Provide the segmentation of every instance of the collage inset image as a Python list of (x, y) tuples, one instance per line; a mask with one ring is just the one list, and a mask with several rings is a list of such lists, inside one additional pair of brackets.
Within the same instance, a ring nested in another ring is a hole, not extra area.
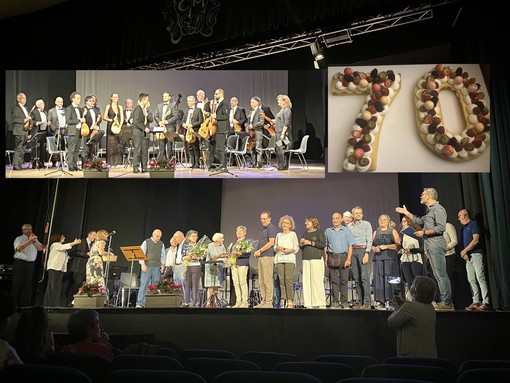
[(476, 64), (425, 64), (415, 65), (349, 66), (328, 68), (328, 172), (490, 172), (490, 100), (480, 66)]

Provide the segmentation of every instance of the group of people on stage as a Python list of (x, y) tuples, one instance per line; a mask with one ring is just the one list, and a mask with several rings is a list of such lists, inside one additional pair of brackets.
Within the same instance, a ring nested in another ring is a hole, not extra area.
[[(277, 102), (280, 109), (274, 116), (269, 106), (262, 105), (261, 97), (255, 96), (251, 97), (249, 113), (239, 105), (239, 99), (234, 96), (227, 102), (223, 89), (216, 89), (210, 101), (203, 90), (198, 90), (195, 95), (186, 96), (186, 107), (181, 107), (181, 94), (176, 100), (167, 90), (162, 93), (162, 101), (151, 111), (150, 94), (140, 93), (135, 103), (130, 97), (121, 106), (118, 93), (112, 93), (102, 113), (96, 95), (91, 94), (84, 97), (85, 106), (81, 108), (82, 96), (78, 91), (70, 94), (70, 104), (65, 108), (63, 98), (59, 96), (55, 98), (55, 107), (46, 112), (44, 99), (37, 100), (33, 108), (28, 108), (26, 94), (18, 93), (16, 104), (10, 109), (15, 148), (12, 162), (14, 170), (22, 170), (26, 148), (30, 148), (32, 167), (44, 167), (46, 162), (51, 162), (53, 167), (64, 159), (54, 156), (48, 157), (45, 138), (55, 136), (59, 149), (65, 150), (69, 171), (78, 171), (80, 159), (82, 165), (97, 156), (100, 138), (106, 134), (106, 163), (112, 167), (125, 166), (124, 155), (129, 147), (133, 152), (132, 164), (134, 173), (148, 171), (149, 137), (157, 148), (158, 158), (172, 159), (174, 152), (174, 140), (184, 138), (192, 169), (201, 167), (207, 170), (227, 171), (227, 156), (225, 151), (228, 137), (234, 135), (238, 137), (237, 145), (239, 150), (243, 138), (247, 136), (247, 152), (251, 157), (253, 166), (259, 168), (265, 164), (264, 148), (271, 144), (275, 149), (279, 170), (288, 170), (288, 156), (286, 152), (292, 144), (292, 104), (288, 95), (277, 95)], [(106, 121), (106, 126), (102, 128), (101, 123)]]
[[(457, 240), (455, 231), (447, 233), (447, 211), (439, 204), (437, 190), (425, 187), (419, 201), (428, 208), (424, 216), (412, 215), (405, 206), (394, 209), (403, 216), (399, 232), (387, 213), (379, 216), (377, 229), (373, 230), (371, 224), (363, 219), (363, 210), (359, 205), (344, 213), (334, 212), (332, 216), (332, 226), (323, 231), (316, 217), (310, 216), (305, 219), (305, 231), (298, 239), (293, 218), (289, 215), (282, 216), (278, 223), (279, 229), (273, 224), (270, 212), (264, 211), (260, 216), (262, 230), (257, 240), (248, 239), (245, 225), (236, 228), (236, 241), (226, 248), (223, 233), (215, 233), (207, 243), (207, 249), (200, 254), (196, 251), (202, 243), (196, 230), (176, 231), (170, 240), (170, 247), (166, 248), (161, 240), (162, 232), (158, 228), (140, 245), (148, 260), (141, 260), (140, 283), (136, 306), (144, 307), (149, 284), (158, 284), (162, 276), (171, 276), (176, 283), (183, 285), (183, 306), (197, 307), (202, 305), (199, 298), (200, 284), (207, 289), (207, 303), (212, 302), (224, 280), (223, 266), (230, 267), (234, 298), (232, 307), (248, 307), (248, 276), (251, 256), (256, 260), (260, 298), (257, 308), (279, 307), (282, 298), (286, 309), (294, 307), (294, 279), (297, 251), (302, 250), (302, 289), (304, 306), (308, 308), (326, 308), (324, 282), (327, 271), (331, 285), (331, 308), (350, 308), (354, 299), (348, 299), (347, 290), (351, 269), (356, 293), (356, 309), (389, 309), (396, 296), (408, 291), (416, 277), (429, 274), (436, 280), (438, 291), (435, 308), (439, 310), (455, 310), (452, 301), (452, 289), (447, 267), (447, 251), (455, 248)], [(66, 289), (68, 299), (72, 298), (84, 280), (104, 286), (103, 257), (107, 254), (106, 243), (109, 234), (106, 230), (90, 231), (84, 241), (79, 239), (66, 243), (64, 233), (55, 232), (50, 236), (46, 268), (49, 276), (43, 304), (57, 307), (61, 301), (62, 282), (66, 273), (71, 248), (77, 247), (71, 254), (73, 279)], [(465, 208), (457, 216), (462, 225), (460, 257), (465, 261), (468, 278), (472, 293), (472, 304), (465, 308), (472, 311), (490, 310), (488, 285), (485, 272), (479, 225)], [(15, 252), (13, 290), (18, 306), (30, 304), (32, 274), (37, 253), (44, 248), (28, 223), (22, 226), (23, 234), (14, 241)], [(370, 274), (373, 268), (373, 302)]]

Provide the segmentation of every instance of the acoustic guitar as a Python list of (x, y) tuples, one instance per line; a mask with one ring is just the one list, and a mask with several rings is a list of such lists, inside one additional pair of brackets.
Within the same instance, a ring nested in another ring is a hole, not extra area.
[(267, 124), (264, 124), (264, 129), (266, 129), (270, 135), (272, 137), (276, 135), (275, 128), (275, 123), (268, 117), (264, 114), (263, 115), (265, 121), (266, 119)]

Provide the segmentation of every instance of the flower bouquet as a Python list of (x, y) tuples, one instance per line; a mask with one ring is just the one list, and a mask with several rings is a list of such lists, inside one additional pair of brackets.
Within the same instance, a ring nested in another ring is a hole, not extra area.
[(167, 278), (161, 278), (158, 284), (156, 285), (149, 285), (148, 287), (149, 289), (148, 294), (163, 294), (180, 293), (182, 290), (182, 285), (173, 283)]
[(97, 282), (94, 282), (90, 283), (84, 283), (79, 289), (77, 295), (86, 295), (90, 297), (97, 295), (107, 295), (107, 290)]
[[(232, 265), (236, 264), (238, 256), (245, 253), (249, 253), (253, 250), (254, 246), (253, 240), (246, 240), (237, 242), (234, 248), (236, 251), (236, 253), (231, 253), (230, 262)], [(237, 254), (238, 251), (241, 254)]]
[(212, 242), (208, 237), (207, 235), (204, 235), (196, 244), (192, 249), (190, 254), (202, 260), (206, 258), (209, 244)]

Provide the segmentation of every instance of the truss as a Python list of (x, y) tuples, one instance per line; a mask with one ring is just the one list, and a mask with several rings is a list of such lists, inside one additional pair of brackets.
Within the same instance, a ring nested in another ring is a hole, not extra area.
[(244, 45), (233, 48), (203, 53), (141, 66), (133, 69), (148, 70), (165, 70), (169, 69), (178, 70), (185, 70), (208, 69), (238, 62), (286, 52), (307, 47), (312, 43), (317, 41), (326, 48), (352, 42), (352, 37), (428, 20), (433, 18), (433, 8), (457, 2), (461, 0), (444, 0), (434, 4), (428, 3), (415, 7), (408, 7), (403, 10), (389, 14), (381, 15), (364, 20), (356, 20), (348, 27), (325, 31), (318, 29), (298, 34)]

